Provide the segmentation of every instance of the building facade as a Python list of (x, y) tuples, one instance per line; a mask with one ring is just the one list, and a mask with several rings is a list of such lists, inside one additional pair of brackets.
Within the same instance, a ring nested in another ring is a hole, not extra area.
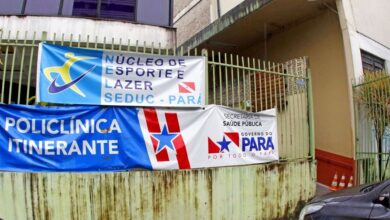
[[(244, 57), (212, 51), (195, 49), (187, 50), (177, 49), (176, 34), (173, 25), (173, 10), (171, 1), (139, 0), (71, 0), (39, 1), (25, 0), (9, 2), (0, 0), (0, 104), (34, 104), (36, 84), (38, 46), (40, 42), (91, 49), (164, 55), (192, 55), (205, 57), (206, 69), (207, 104), (218, 104), (246, 111), (257, 112), (277, 106), (283, 113), (279, 115), (278, 138), (283, 141), (279, 144), (280, 160), (271, 163), (207, 169), (156, 171), (134, 170), (127, 172), (93, 173), (44, 173), (0, 172), (0, 218), (9, 219), (204, 219), (291, 219), (296, 218), (303, 204), (315, 195), (314, 175), (312, 119), (306, 112), (312, 112), (311, 103), (311, 79), (306, 77), (307, 63), (305, 58), (294, 59), (287, 63), (265, 63), (255, 68)], [(214, 5), (209, 11), (215, 11), (218, 5)], [(228, 10), (227, 5), (220, 13)], [(232, 157), (243, 156), (235, 153)], [(236, 62), (232, 63), (233, 55)]]
[(244, 56), (255, 57), (265, 60), (271, 60), (282, 62), (301, 56), (305, 56), (309, 58), (313, 81), (313, 87), (316, 159), (318, 163), (317, 175), (318, 181), (326, 185), (330, 185), (335, 174), (343, 175), (347, 177), (359, 175), (360, 164), (357, 155), (360, 137), (356, 129), (354, 107), (354, 99), (353, 80), (362, 76), (365, 70), (388, 70), (390, 59), (390, 43), (388, 37), (390, 32), (389, 25), (389, 17), (385, 12), (390, 6), (388, 1), (382, 0), (371, 2), (360, 0), (299, 0), (295, 1), (281, 0), (248, 0), (244, 1), (234, 0), (229, 1), (211, 0), (191, 0), (186, 1), (175, 1), (174, 17), (173, 22), (178, 31), (178, 44), (186, 48), (205, 48), (228, 52), (234, 52)]

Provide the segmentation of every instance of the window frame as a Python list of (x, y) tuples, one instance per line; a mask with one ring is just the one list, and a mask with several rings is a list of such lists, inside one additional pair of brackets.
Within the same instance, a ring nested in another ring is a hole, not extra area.
[[(138, 23), (138, 18), (137, 20), (138, 13), (138, 9), (137, 11), (138, 5), (138, 1), (140, 0), (133, 0), (135, 1), (134, 8), (134, 20), (127, 19), (109, 18), (101, 17), (101, 12), (102, 0), (97, 0), (96, 17), (80, 16), (71, 16), (63, 15), (64, 0), (60, 0), (59, 5), (58, 12), (54, 15), (51, 16), (67, 17), (90, 18), (94, 18), (108, 20), (123, 21), (130, 22), (134, 22)], [(169, 9), (168, 13), (169, 19), (167, 25), (162, 24), (157, 26), (165, 26), (172, 27), (173, 25), (173, 0), (167, 0), (169, 5)], [(29, 0), (23, 0), (22, 3), (21, 10), (20, 8), (19, 14), (12, 14), (15, 15), (29, 15), (31, 14), (26, 14), (26, 9), (27, 1)], [(8, 14), (4, 14), (2, 15), (6, 15)], [(49, 15), (45, 15), (43, 16), (47, 16)]]

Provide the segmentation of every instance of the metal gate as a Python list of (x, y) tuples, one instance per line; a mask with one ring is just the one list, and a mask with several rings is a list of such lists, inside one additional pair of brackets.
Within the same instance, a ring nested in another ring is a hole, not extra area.
[(356, 168), (357, 184), (363, 184), (379, 181), (390, 177), (390, 76), (385, 72), (367, 72), (353, 84), (355, 114), (356, 150)]
[[(314, 135), (313, 115), (310, 74), (306, 58), (299, 58), (283, 63), (266, 62), (261, 60), (211, 51), (193, 49), (189, 50), (168, 48), (120, 39), (108, 39), (98, 36), (77, 36), (60, 34), (5, 32), (0, 31), (0, 103), (34, 104), (38, 43), (43, 41), (60, 45), (127, 52), (175, 55), (197, 55), (206, 57), (206, 79), (207, 104), (219, 104), (247, 111), (257, 112), (271, 108), (277, 108), (277, 118), (280, 161), (274, 163), (213, 169), (161, 171), (140, 171), (80, 174), (76, 173), (26, 173), (0, 172), (0, 218), (11, 219), (161, 219), (238, 219), (244, 216), (250, 219), (274, 219), (279, 218), (294, 219), (304, 202), (313, 197), (315, 190)], [(271, 204), (269, 201), (279, 201)]]
[(297, 58), (284, 63), (277, 63), (236, 55), (198, 49), (185, 50), (181, 47), (177, 50), (170, 48), (163, 48), (159, 45), (146, 46), (146, 42), (133, 42), (120, 39), (101, 39), (97, 36), (92, 37), (88, 36), (86, 42), (80, 40), (81, 36), (69, 36), (54, 34), (50, 37), (46, 32), (38, 33), (16, 33), (0, 31), (0, 103), (34, 104), (35, 100), (36, 68), (38, 44), (43, 41), (54, 44), (76, 47), (126, 52), (145, 53), (163, 55), (194, 56), (206, 56), (206, 103), (222, 105), (246, 111), (257, 112), (273, 108), (277, 109), (279, 152), (282, 161), (286, 161), (298, 159), (314, 159), (314, 137), (313, 114), (310, 74), (306, 58)]

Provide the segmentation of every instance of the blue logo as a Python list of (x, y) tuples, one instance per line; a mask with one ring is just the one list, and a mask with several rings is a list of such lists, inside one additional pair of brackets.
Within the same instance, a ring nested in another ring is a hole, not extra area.
[(100, 103), (101, 84), (102, 66), (101, 68), (102, 58), (102, 52), (98, 51), (65, 47), (46, 44), (42, 44), (41, 51), (41, 56), (40, 71), (41, 79), (39, 85), (40, 99), (49, 102), (55, 102), (59, 100), (63, 103), (68, 103), (70, 104), (80, 102), (87, 104)]

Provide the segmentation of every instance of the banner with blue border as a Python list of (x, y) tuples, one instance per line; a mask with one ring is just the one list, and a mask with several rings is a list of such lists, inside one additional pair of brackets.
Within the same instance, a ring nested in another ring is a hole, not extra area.
[(37, 72), (38, 76), (37, 85), (37, 102), (73, 104), (108, 105), (131, 106), (156, 106), (199, 107), (205, 104), (205, 57), (151, 55), (131, 53), (121, 53), (109, 51), (84, 49), (53, 45), (42, 42), (39, 46)]
[(85, 172), (129, 170), (136, 168), (159, 170), (164, 169), (185, 169), (240, 165), (262, 163), (278, 160), (278, 150), (276, 114), (275, 109), (265, 111), (261, 113), (251, 113), (234, 110), (226, 107), (213, 105), (195, 109), (142, 108), (113, 106), (109, 107), (93, 106), (48, 106), (0, 105), (0, 170), (9, 171), (38, 172), (42, 171), (49, 172), (53, 171), (58, 172), (70, 171)]

